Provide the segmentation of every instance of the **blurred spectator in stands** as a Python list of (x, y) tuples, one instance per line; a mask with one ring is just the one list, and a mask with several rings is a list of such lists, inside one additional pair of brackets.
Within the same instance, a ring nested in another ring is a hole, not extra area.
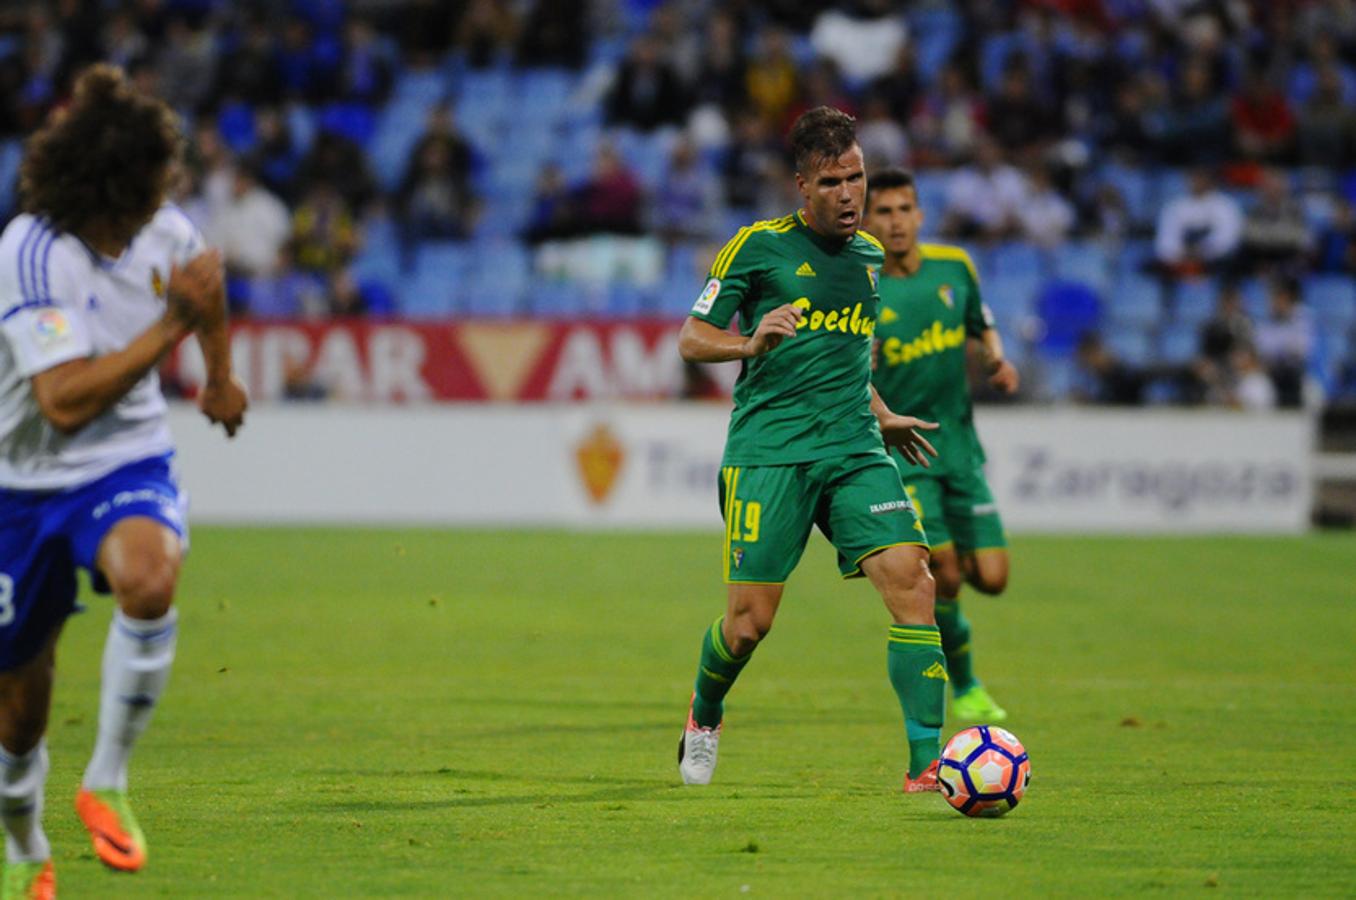
[(909, 124), (909, 131), (917, 163), (921, 165), (948, 165), (965, 158), (973, 152), (983, 132), (983, 103), (959, 62), (952, 62), (947, 64), (919, 101)]
[(336, 187), (349, 209), (363, 210), (376, 194), (376, 185), (370, 173), (366, 156), (358, 145), (344, 136), (322, 129), (316, 136), (308, 154), (304, 157), (299, 168), (298, 177), (304, 189), (316, 183), (324, 183)]
[(890, 115), (901, 124), (908, 122), (923, 91), (916, 69), (916, 58), (912, 42), (901, 43), (892, 68), (869, 85), (867, 94), (881, 98), (886, 102)]
[(643, 220), (642, 195), (638, 181), (614, 146), (606, 141), (599, 145), (590, 177), (574, 191), (571, 205), (573, 233), (582, 234), (604, 233), (633, 235), (641, 233)]
[(1356, 272), (1356, 213), (1350, 201), (1339, 198), (1334, 205), (1332, 217), (1324, 226), (1318, 238), (1318, 267), (1321, 271), (1338, 272)]
[(877, 168), (908, 166), (910, 151), (908, 137), (902, 125), (891, 116), (888, 103), (882, 96), (872, 93), (867, 96), (860, 121), (857, 126), (857, 138), (862, 150), (868, 172)]
[(1293, 270), (1307, 262), (1315, 247), (1315, 240), (1299, 203), (1293, 196), (1288, 177), (1284, 172), (1272, 169), (1264, 172), (1259, 182), (1257, 202), (1245, 214), (1239, 259), (1240, 264), (1250, 271), (1271, 267)]
[(696, 148), (690, 139), (683, 137), (674, 145), (665, 173), (656, 190), (653, 202), (653, 227), (661, 237), (670, 242), (689, 240), (715, 240), (723, 224), (719, 218), (721, 209), (719, 181), (701, 162)]
[(280, 254), (287, 242), (291, 229), (287, 206), (259, 183), (256, 170), (249, 162), (239, 162), (230, 173), (229, 189), (222, 194), (220, 181), (205, 185), (208, 203), (204, 234), (208, 243), (221, 249), (229, 275), (246, 278), (271, 275), (278, 269)]
[(701, 36), (700, 27), (706, 18), (694, 11), (695, 4), (678, 0), (660, 0), (651, 4), (650, 0), (641, 1), (651, 5), (647, 24), (649, 34), (660, 49), (661, 58), (670, 66), (689, 93), (696, 88), (695, 82), (699, 63)]
[(784, 216), (800, 208), (804, 202), (796, 187), (795, 174), (792, 163), (787, 156), (779, 154), (771, 158), (769, 162), (770, 166), (767, 179), (761, 182), (754, 212), (757, 219), (768, 219)]
[(127, 10), (114, 10), (109, 16), (102, 30), (101, 41), (101, 52), (102, 60), (126, 69), (146, 55), (150, 48), (147, 38), (137, 27), (136, 21)]
[(281, 71), (275, 35), (268, 19), (261, 10), (248, 16), (243, 29), (243, 37), (223, 60), (217, 85), (220, 97), (232, 97), (249, 104), (275, 106), (283, 100)]
[(612, 88), (605, 102), (608, 123), (629, 125), (645, 132), (666, 125), (677, 126), (684, 121), (689, 105), (684, 87), (673, 67), (662, 58), (659, 45), (651, 35), (642, 35), (633, 41), (617, 72)]
[(1151, 152), (1155, 142), (1146, 123), (1148, 86), (1140, 79), (1128, 77), (1115, 85), (1111, 108), (1102, 112), (1097, 119), (1095, 127), (1101, 146), (1106, 153), (1122, 163), (1132, 165), (1143, 163)]
[(1026, 59), (1021, 56), (1013, 56), (1005, 67), (997, 94), (990, 99), (987, 105), (987, 130), (999, 144), (1012, 155), (1028, 148), (1048, 141), (1055, 135), (1058, 124), (1055, 120), (1051, 107), (1036, 97)]
[(1203, 400), (1213, 404), (1232, 405), (1237, 379), (1236, 364), (1238, 351), (1253, 344), (1253, 324), (1243, 308), (1242, 294), (1237, 282), (1230, 281), (1222, 285), (1216, 300), (1216, 310), (1198, 329), (1199, 349), (1198, 357), (1192, 367)]
[(167, 45), (157, 48), (159, 83), (162, 97), (178, 111), (197, 112), (209, 98), (214, 85), (218, 60), (216, 34), (195, 16), (192, 21), (182, 13), (171, 19), (167, 32)]
[(1168, 274), (1188, 276), (1222, 268), (1229, 262), (1237, 249), (1242, 236), (1243, 218), (1239, 206), (1231, 197), (1217, 189), (1210, 169), (1200, 166), (1192, 169), (1188, 176), (1189, 195), (1172, 198), (1163, 208), (1159, 217), (1155, 239), (1155, 256), (1160, 267)]
[(1228, 110), (1225, 100), (1215, 86), (1210, 64), (1200, 57), (1187, 60), (1182, 72), (1180, 89), (1174, 101), (1163, 113), (1159, 127), (1163, 161), (1171, 165), (1219, 164), (1228, 156), (1230, 141)]
[(1093, 198), (1090, 219), (1094, 235), (1099, 239), (1110, 244), (1121, 244), (1137, 230), (1124, 196), (1116, 186), (1109, 184), (1102, 184), (1097, 188)]
[(476, 204), (463, 170), (454, 159), (447, 143), (432, 141), (419, 144), (394, 199), (404, 241), (414, 243), (428, 239), (459, 240), (469, 236), (474, 222)]
[(757, 207), (762, 185), (769, 179), (776, 160), (783, 152), (765, 119), (748, 112), (738, 112), (733, 116), (735, 129), (732, 141), (726, 151), (722, 165), (722, 173), (726, 203), (735, 210), (750, 212)]
[(722, 109), (732, 109), (743, 104), (746, 97), (747, 62), (737, 21), (729, 10), (714, 8), (705, 23), (702, 39), (698, 47), (698, 55), (692, 87), (695, 102), (713, 104)]
[(1313, 93), (1301, 111), (1298, 129), (1298, 159), (1304, 165), (1335, 169), (1347, 168), (1356, 163), (1356, 112), (1344, 98), (1340, 70), (1330, 63), (1317, 71), (1317, 81)]
[(1056, 185), (1048, 166), (1036, 163), (1027, 169), (1028, 189), (1025, 197), (1017, 208), (1016, 215), (1020, 225), (1021, 236), (1026, 240), (1044, 249), (1054, 249), (1067, 241), (1076, 223), (1077, 218), (1073, 205), (1065, 198)]
[(295, 202), (296, 178), (300, 163), (300, 155), (294, 143), (288, 121), (277, 108), (260, 108), (256, 114), (255, 119), (256, 144), (253, 155), (261, 182), (270, 190), (288, 202)]
[(520, 31), (521, 38), (516, 50), (516, 58), (519, 65), (527, 67), (560, 66), (578, 70), (584, 64), (589, 46), (589, 37), (586, 30), (589, 19), (588, 3), (584, 0), (534, 0)]
[(976, 143), (974, 161), (960, 168), (949, 177), (946, 188), (946, 198), (941, 231), (944, 235), (962, 238), (1002, 239), (1016, 233), (1020, 225), (1019, 214), (1028, 197), (1028, 187), (1024, 176), (1015, 168), (1006, 162), (1001, 147), (987, 135), (982, 135)]
[(338, 75), (338, 93), (342, 99), (375, 108), (384, 103), (389, 95), (394, 77), (394, 66), (370, 21), (360, 16), (352, 16), (345, 25), (343, 58)]
[(1086, 332), (1078, 341), (1075, 354), (1075, 360), (1085, 383), (1074, 391), (1075, 398), (1083, 402), (1111, 405), (1130, 406), (1143, 405), (1149, 379), (1145, 373), (1121, 361), (1107, 348), (1098, 334), (1094, 332)]
[(781, 133), (788, 133), (798, 117), (809, 110), (821, 106), (836, 108), (852, 116), (858, 114), (855, 100), (846, 90), (836, 64), (830, 59), (818, 59), (803, 74), (800, 97), (792, 105), (781, 124)]
[(395, 197), (397, 217), (401, 224), (406, 242), (415, 242), (426, 239), (461, 239), (469, 236), (479, 203), (471, 187), (471, 176), (474, 163), (474, 151), (458, 132), (450, 108), (440, 105), (430, 111), (425, 132), (417, 141), (408, 158), (404, 175)]
[(540, 170), (536, 180), (527, 227), (524, 232), (524, 239), (533, 243), (570, 236), (573, 214), (569, 187), (562, 169), (557, 164), (549, 163)]
[(361, 244), (361, 235), (355, 216), (337, 189), (323, 182), (312, 182), (294, 212), (291, 221), (291, 254), (298, 269), (309, 272), (328, 280), (350, 262)]
[(440, 0), (405, 0), (405, 2), (391, 5), (396, 11), (396, 24), (403, 56), (402, 62), (408, 67), (417, 70), (428, 69), (437, 65), (441, 57), (450, 49), (459, 5)]
[(1296, 277), (1284, 276), (1272, 280), (1269, 286), (1269, 315), (1256, 327), (1256, 345), (1259, 356), (1269, 372), (1276, 389), (1278, 403), (1281, 407), (1294, 408), (1302, 405), (1304, 382), (1314, 342), (1313, 326), (1306, 308), (1301, 305), (1300, 284)]
[(1241, 90), (1232, 97), (1230, 113), (1237, 152), (1246, 160), (1273, 164), (1286, 162), (1291, 158), (1296, 132), (1296, 118), (1284, 95), (1270, 82), (1265, 71), (1255, 65), (1245, 73)]
[(845, 80), (854, 87), (860, 87), (886, 74), (894, 65), (900, 49), (908, 42), (908, 32), (903, 16), (889, 0), (854, 0), (854, 2), (840, 2), (818, 14), (810, 34), (810, 43), (819, 56), (832, 60)]
[(789, 35), (778, 27), (765, 27), (758, 35), (757, 48), (749, 64), (746, 77), (746, 92), (755, 110), (769, 126), (779, 128), (799, 94), (800, 85), (797, 65), (791, 54)]
[(495, 0), (470, 0), (457, 26), (455, 48), (463, 54), (468, 67), (481, 69), (495, 64), (506, 58), (518, 37), (518, 22), (512, 5), (500, 3)]
[(1258, 355), (1257, 350), (1250, 343), (1243, 343), (1233, 352), (1231, 361), (1233, 377), (1229, 392), (1225, 398), (1225, 403), (1235, 408), (1252, 412), (1274, 409), (1278, 404), (1277, 388)]
[(1349, 105), (1356, 102), (1356, 69), (1343, 60), (1338, 35), (1325, 31), (1318, 31), (1311, 39), (1307, 48), (1307, 58), (1298, 62), (1290, 74), (1290, 94), (1297, 103), (1304, 104), (1312, 97), (1322, 80), (1325, 68), (1333, 70), (1338, 80), (1342, 100)]

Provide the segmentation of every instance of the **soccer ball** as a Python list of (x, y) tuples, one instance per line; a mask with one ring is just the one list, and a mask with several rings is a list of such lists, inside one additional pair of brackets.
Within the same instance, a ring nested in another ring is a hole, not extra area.
[(1010, 731), (994, 726), (974, 726), (959, 732), (950, 739), (942, 751), (938, 776), (943, 795), (952, 806), (967, 816), (997, 817), (1003, 815), (1018, 804), (1029, 784), (1030, 766), (1028, 755), (1021, 743)]

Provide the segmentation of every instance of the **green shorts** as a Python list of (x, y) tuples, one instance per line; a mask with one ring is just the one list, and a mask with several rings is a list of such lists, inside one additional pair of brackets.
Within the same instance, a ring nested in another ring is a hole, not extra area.
[(720, 499), (726, 530), (724, 546), (724, 577), (728, 583), (775, 584), (784, 583), (801, 558), (813, 524), (817, 525), (838, 551), (839, 570), (845, 578), (860, 575), (859, 562), (876, 552), (895, 545), (928, 545), (923, 529), (904, 490), (896, 465), (885, 455), (865, 454), (785, 466), (724, 467), (721, 474)]
[(950, 473), (937, 476), (917, 474), (906, 475), (903, 483), (916, 512), (925, 525), (932, 547), (936, 550), (954, 542), (958, 553), (966, 554), (979, 550), (1007, 547), (1005, 531), (990, 489), (980, 467), (962, 473)]

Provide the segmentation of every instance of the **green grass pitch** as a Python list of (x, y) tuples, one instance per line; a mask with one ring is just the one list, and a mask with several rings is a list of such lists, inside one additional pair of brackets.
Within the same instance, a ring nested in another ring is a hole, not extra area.
[(200, 529), (182, 582), (179, 656), (166, 699), (132, 763), (133, 794), (151, 843), (147, 870), (132, 877), (104, 871), (94, 859), (70, 804), (95, 731), (99, 658), (110, 605), (102, 597), (69, 623), (60, 652), (46, 818), (64, 894), (77, 897), (617, 896), (913, 896), (1169, 894), (1350, 895), (1356, 891), (1356, 549), (1352, 537), (1162, 539), (1018, 538), (1012, 586), (1002, 599), (965, 595), (976, 630), (976, 666), (1032, 755), (1033, 781), (1023, 805), (1003, 820), (965, 820), (936, 796), (903, 796), (904, 727), (885, 675), (886, 615), (867, 583), (839, 581), (828, 546), (817, 536), (788, 590), (778, 622), (731, 696), (716, 783), (704, 789), (679, 785), (674, 756), (703, 630), (723, 608), (718, 536), (402, 530)]

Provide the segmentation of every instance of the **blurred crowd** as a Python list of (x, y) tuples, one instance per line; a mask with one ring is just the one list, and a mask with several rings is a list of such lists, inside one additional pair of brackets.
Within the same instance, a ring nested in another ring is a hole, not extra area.
[[(1349, 0), (859, 0), (812, 4), (788, 0), (298, 0), (270, 4), (220, 0), (59, 0), (0, 11), (0, 203), (12, 210), (19, 141), (61, 100), (74, 70), (95, 59), (117, 62), (183, 114), (192, 140), (174, 198), (228, 256), (231, 301), (239, 315), (682, 315), (713, 249), (736, 227), (799, 205), (782, 137), (800, 112), (827, 103), (856, 114), (868, 166), (907, 165), (917, 170), (928, 235), (959, 242), (997, 260), (988, 293), (1030, 358), (1034, 392), (1109, 402), (1225, 403), (1254, 409), (1356, 394), (1356, 212), (1356, 3)], [(1120, 298), (1126, 278), (1153, 288), (1152, 315)], [(1049, 281), (1076, 282), (1084, 291), (1048, 292)], [(1098, 270), (1086, 266), (1086, 247), (1096, 247)]]

